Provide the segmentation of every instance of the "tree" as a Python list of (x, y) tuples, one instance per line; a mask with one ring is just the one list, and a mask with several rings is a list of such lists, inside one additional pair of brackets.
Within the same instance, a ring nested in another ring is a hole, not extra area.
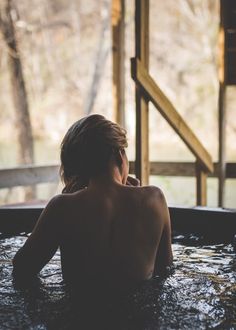
[(28, 104), (27, 95), (24, 79), (21, 60), (20, 55), (17, 44), (15, 30), (11, 14), (13, 9), (12, 4), (12, 0), (0, 0), (0, 31), (1, 31), (7, 47), (8, 55), (8, 63), (10, 74), (11, 84), (14, 104), (16, 112), (16, 123), (19, 145), (19, 162), (22, 164), (28, 164), (33, 163), (34, 159), (33, 137)]
[(105, 16), (103, 20), (101, 29), (99, 41), (94, 63), (94, 70), (90, 87), (88, 93), (86, 97), (85, 110), (85, 114), (88, 115), (92, 112), (93, 108), (99, 88), (99, 86), (102, 76), (105, 65), (106, 60), (109, 53), (109, 49), (104, 47), (105, 46), (106, 46), (105, 42), (106, 38), (105, 38), (107, 30), (108, 30), (110, 22), (110, 10), (109, 1), (105, 0), (103, 3), (104, 8)]

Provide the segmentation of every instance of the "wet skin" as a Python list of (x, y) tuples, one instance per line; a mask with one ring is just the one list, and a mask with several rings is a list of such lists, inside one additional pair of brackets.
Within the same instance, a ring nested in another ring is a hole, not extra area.
[(163, 194), (159, 188), (152, 186), (137, 186), (138, 181), (128, 176), (128, 164), (126, 155), (120, 154), (121, 166), (117, 166), (115, 161), (111, 160), (107, 173), (91, 180), (87, 188), (71, 194), (62, 194), (55, 197), (50, 201), (42, 213), (31, 235), (23, 246), (16, 254), (13, 261), (14, 268), (13, 273), (16, 279), (28, 279), (34, 277), (54, 255), (56, 251), (60, 246), (63, 276), (66, 282), (72, 286), (76, 283), (83, 283), (87, 281), (115, 288), (119, 290), (133, 286), (144, 280), (156, 275), (161, 275), (165, 273), (166, 269), (172, 262), (171, 239), (170, 219), (167, 205)]

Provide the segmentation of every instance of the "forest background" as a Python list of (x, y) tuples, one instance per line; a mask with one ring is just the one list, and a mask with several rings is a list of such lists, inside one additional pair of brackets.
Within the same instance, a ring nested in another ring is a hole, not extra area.
[[(0, 35), (0, 168), (14, 167), (31, 162), (38, 165), (55, 164), (59, 163), (60, 142), (67, 129), (75, 120), (92, 113), (100, 113), (113, 120), (112, 88), (111, 17), (111, 0), (12, 0), (10, 14), (15, 28), (18, 51), (22, 64), (22, 70), (25, 83), (32, 131), (33, 150), (31, 160), (23, 156), (24, 150), (19, 142), (19, 117), (13, 99), (8, 57), (8, 49), (2, 33)], [(213, 157), (214, 162), (218, 160), (218, 126), (217, 122), (218, 84), (218, 58), (219, 0), (150, 0), (150, 73), (173, 103)], [(192, 161), (195, 159), (156, 110), (150, 104), (150, 159), (157, 161)], [(134, 84), (130, 76), (130, 57), (134, 56), (134, 1), (126, 0), (125, 32), (125, 125), (128, 132), (129, 143), (128, 154), (130, 161), (135, 159), (135, 119)], [(166, 194), (169, 204), (195, 205), (195, 178), (163, 177), (150, 177), (150, 183), (160, 186)], [(235, 108), (236, 104), (235, 87), (228, 87), (227, 92), (227, 126), (226, 157), (228, 162), (236, 162), (236, 146), (235, 142), (236, 124)], [(0, 189), (0, 204), (20, 202), (25, 200), (27, 196), (24, 188)], [(61, 190), (61, 184), (41, 184), (36, 187), (36, 198), (46, 200)], [(225, 207), (235, 207), (236, 193), (236, 180), (226, 180)], [(209, 178), (208, 183), (208, 206), (217, 206), (217, 179)]]

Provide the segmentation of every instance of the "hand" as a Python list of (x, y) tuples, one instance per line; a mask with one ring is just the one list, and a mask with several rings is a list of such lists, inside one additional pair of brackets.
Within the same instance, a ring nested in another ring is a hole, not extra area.
[(132, 176), (128, 176), (127, 178), (126, 185), (131, 186), (140, 186), (140, 182), (139, 179), (131, 177)]

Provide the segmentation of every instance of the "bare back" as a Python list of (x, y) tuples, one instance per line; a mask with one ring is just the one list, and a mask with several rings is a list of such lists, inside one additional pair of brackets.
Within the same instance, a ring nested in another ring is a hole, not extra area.
[(17, 259), (24, 257), (32, 268), (32, 273), (37, 273), (51, 257), (59, 245), (61, 252), (61, 256), (63, 275), (68, 284), (73, 284), (77, 282), (82, 283), (86, 280), (107, 283), (114, 287), (127, 287), (149, 278), (154, 274), (162, 273), (172, 260), (170, 232), (170, 223), (168, 211), (164, 197), (159, 189), (155, 187), (129, 187), (118, 184), (105, 188), (89, 188), (77, 193), (57, 196), (49, 204), (41, 216), (35, 229), (23, 248), (19, 251), (14, 260), (15, 271), (17, 268)]

